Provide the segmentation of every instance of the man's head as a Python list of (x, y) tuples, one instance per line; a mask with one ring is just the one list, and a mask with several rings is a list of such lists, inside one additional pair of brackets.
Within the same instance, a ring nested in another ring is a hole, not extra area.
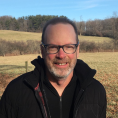
[(73, 22), (67, 19), (63, 18), (57, 18), (49, 21), (44, 28), (42, 36), (42, 46), (41, 48), (42, 56), (44, 59), (45, 63), (47, 67), (47, 72), (48, 76), (59, 79), (65, 79), (70, 76), (71, 78), (73, 75), (73, 70), (76, 64), (77, 59), (79, 52), (78, 40), (76, 27), (75, 26)]
[(42, 41), (44, 44), (45, 37), (45, 33), (46, 29), (48, 26), (49, 25), (54, 25), (60, 23), (65, 24), (69, 24), (73, 26), (76, 36), (77, 43), (79, 43), (78, 35), (76, 26), (75, 26), (74, 22), (73, 22), (70, 20), (66, 18), (54, 18), (50, 20), (45, 24), (45, 25), (43, 29), (42, 36)]

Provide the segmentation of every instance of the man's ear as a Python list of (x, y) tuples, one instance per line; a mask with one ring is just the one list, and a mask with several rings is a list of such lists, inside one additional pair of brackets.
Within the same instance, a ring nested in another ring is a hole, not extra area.
[(80, 43), (77, 48), (77, 59), (79, 57), (79, 53)]
[(42, 58), (44, 58), (44, 48), (41, 46), (40, 46)]

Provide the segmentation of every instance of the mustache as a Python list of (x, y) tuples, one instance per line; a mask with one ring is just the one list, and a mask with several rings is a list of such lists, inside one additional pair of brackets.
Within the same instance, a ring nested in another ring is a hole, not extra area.
[(53, 63), (69, 63), (71, 61), (68, 59), (55, 59), (54, 58)]

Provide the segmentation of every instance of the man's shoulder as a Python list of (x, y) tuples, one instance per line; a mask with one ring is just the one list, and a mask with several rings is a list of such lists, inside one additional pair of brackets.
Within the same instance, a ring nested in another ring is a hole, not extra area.
[(95, 79), (93, 79), (92, 83), (88, 86), (88, 90), (89, 92), (92, 96), (97, 98), (98, 99), (103, 100), (101, 99), (106, 99), (106, 92), (105, 88), (101, 82)]
[(27, 79), (31, 77), (32, 73), (33, 72), (29, 72), (24, 74), (23, 74), (12, 80), (7, 86), (5, 91), (8, 93), (18, 93), (21, 89), (24, 85), (25, 87), (26, 82), (25, 84), (25, 79)]
[(29, 92), (31, 94), (32, 89), (29, 89), (32, 87), (29, 87), (27, 83), (26, 84), (25, 79), (29, 79), (32, 78), (32, 72), (27, 72), (29, 73), (26, 73), (16, 78), (9, 83), (4, 92), (2, 96), (1, 101), (7, 102), (10, 106), (11, 105), (15, 106), (16, 104), (20, 104), (20, 101), (23, 96), (25, 96), (25, 100), (27, 97), (28, 94), (29, 96)]
[(92, 85), (95, 89), (96, 87), (96, 90), (101, 91), (99, 90), (104, 91), (105, 91), (105, 89), (103, 85), (99, 80), (93, 79)]
[(9, 86), (17, 85), (16, 86), (19, 84), (22, 84), (24, 81), (26, 79), (30, 77), (31, 77), (32, 73), (33, 72), (27, 72), (29, 73), (25, 73), (12, 80), (8, 85)]

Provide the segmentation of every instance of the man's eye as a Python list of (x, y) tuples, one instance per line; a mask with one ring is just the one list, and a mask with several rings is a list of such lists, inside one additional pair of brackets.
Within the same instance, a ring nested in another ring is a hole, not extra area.
[(70, 48), (73, 49), (75, 47), (72, 45), (67, 45), (66, 48)]
[(49, 46), (50, 50), (51, 48), (54, 49), (52, 48), (57, 48), (57, 46)]
[(57, 50), (59, 48), (56, 46), (48, 46), (48, 50)]

